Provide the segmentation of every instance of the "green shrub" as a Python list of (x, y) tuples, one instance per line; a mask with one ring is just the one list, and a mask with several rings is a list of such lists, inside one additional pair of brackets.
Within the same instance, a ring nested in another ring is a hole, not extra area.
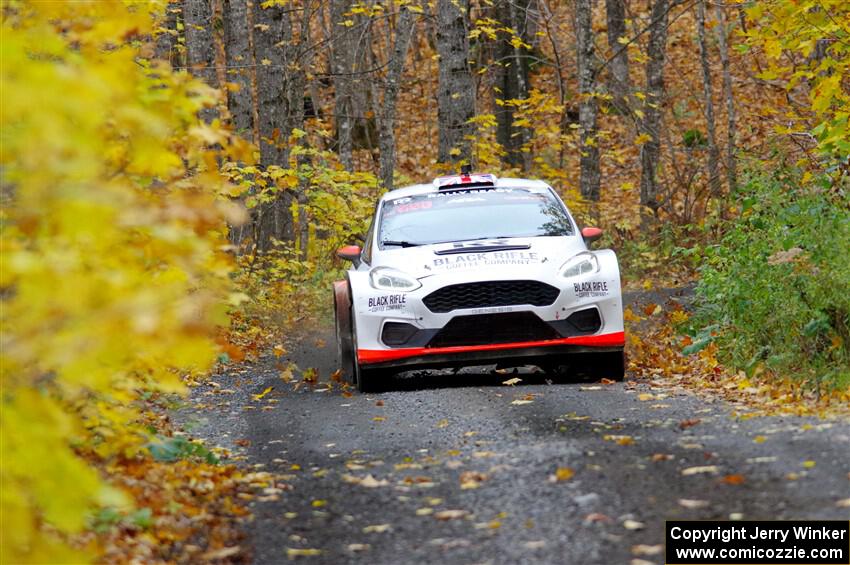
[(760, 366), (770, 375), (792, 378), (806, 388), (819, 390), (850, 385), (850, 204), (846, 199), (846, 191), (836, 190), (826, 178), (803, 183), (796, 172), (780, 171), (774, 174), (754, 173), (739, 194), (742, 213), (727, 230), (719, 243), (706, 248), (697, 293), (697, 310), (693, 320), (699, 343), (707, 343), (707, 337), (717, 342), (726, 362), (751, 374)]

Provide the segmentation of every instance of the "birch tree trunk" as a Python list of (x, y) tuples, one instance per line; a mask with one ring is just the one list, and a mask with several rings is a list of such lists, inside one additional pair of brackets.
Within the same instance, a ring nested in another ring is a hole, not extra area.
[(641, 163), (640, 203), (655, 213), (659, 206), (658, 172), (660, 155), (660, 138), (664, 96), (664, 68), (666, 53), (668, 0), (654, 0), (651, 13), (651, 27), (647, 50), (648, 61), (646, 67), (647, 102), (644, 106), (644, 117), (641, 124), (642, 132), (649, 136), (649, 140), (641, 145), (640, 157)]
[(727, 38), (726, 20), (723, 6), (719, 3), (715, 3), (717, 22), (718, 40), (723, 76), (723, 88), (727, 114), (727, 146), (726, 169), (729, 194), (734, 194), (737, 188), (736, 159), (736, 119)]
[(397, 102), (402, 75), (409, 46), (415, 30), (415, 17), (408, 6), (404, 5), (400, 7), (400, 12), (396, 28), (396, 33), (389, 62), (385, 83), (382, 108), (379, 112), (379, 120), (380, 176), (383, 186), (388, 190), (393, 190), (393, 177), (395, 165), (395, 141), (394, 128)]
[(439, 136), (438, 161), (443, 163), (460, 161), (471, 162), (472, 156), (470, 138), (475, 131), (469, 120), (475, 116), (475, 86), (469, 67), (469, 46), (467, 34), (466, 18), (469, 7), (469, 0), (437, 0), (437, 26), (436, 39), (439, 62), (438, 116)]
[(592, 0), (576, 0), (576, 9), (577, 66), (578, 70), (580, 102), (579, 111), (579, 120), (581, 140), (580, 147), (580, 192), (585, 199), (592, 201), (599, 201), (600, 179), (599, 148), (596, 140), (597, 130), (597, 100), (594, 95), (596, 90), (596, 73), (597, 63), (595, 59), (594, 38), (592, 26)]
[(698, 0), (697, 11), (697, 27), (703, 83), (703, 90), (708, 142), (708, 184), (711, 196), (718, 197), (720, 190), (719, 159), (719, 153), (717, 144), (714, 113), (712, 79), (705, 30), (705, 0)]
[(608, 89), (614, 100), (614, 106), (622, 113), (628, 112), (628, 98), (630, 85), (628, 51), (621, 46), (619, 39), (627, 36), (625, 12), (625, 0), (606, 0), (606, 13), (608, 46), (613, 56), (608, 65), (609, 69), (608, 78)]
[[(213, 10), (210, 0), (183, 0), (183, 11), (187, 59), (187, 63), (193, 75), (203, 80), (214, 89), (219, 87), (215, 64), (215, 48), (212, 24)], [(217, 110), (213, 107), (203, 109), (200, 113), (201, 118), (207, 122), (211, 122), (218, 114)]]
[(253, 139), (253, 102), (251, 78), (251, 67), (254, 61), (250, 49), (250, 31), (248, 19), (248, 0), (225, 0), (224, 7), (224, 26), (227, 67), (226, 80), (234, 85), (228, 89), (228, 106), (235, 131), (247, 139)]

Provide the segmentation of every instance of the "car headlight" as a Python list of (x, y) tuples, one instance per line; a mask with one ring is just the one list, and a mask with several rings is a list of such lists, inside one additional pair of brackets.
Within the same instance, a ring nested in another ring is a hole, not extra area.
[(597, 257), (593, 254), (589, 252), (582, 252), (568, 260), (560, 269), (560, 275), (565, 278), (572, 278), (582, 275), (591, 274), (599, 271), (599, 263)]
[(379, 290), (385, 290), (405, 292), (416, 290), (421, 287), (421, 283), (413, 277), (397, 270), (385, 267), (377, 267), (370, 272), (370, 282), (372, 287)]

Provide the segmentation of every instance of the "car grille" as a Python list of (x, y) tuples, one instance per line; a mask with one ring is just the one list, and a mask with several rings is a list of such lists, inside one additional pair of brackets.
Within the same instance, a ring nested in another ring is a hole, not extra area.
[(442, 347), (499, 344), (517, 342), (536, 341), (560, 338), (558, 332), (532, 312), (517, 312), (513, 313), (458, 316), (451, 319), (429, 342), (428, 347)]
[(523, 305), (546, 306), (552, 304), (557, 298), (560, 292), (559, 288), (537, 281), (520, 280), (516, 281), (494, 281), (460, 284), (447, 286), (433, 292), (424, 298), (423, 302), (429, 310), (435, 313), (446, 313), (458, 309), (500, 307), (500, 306)]

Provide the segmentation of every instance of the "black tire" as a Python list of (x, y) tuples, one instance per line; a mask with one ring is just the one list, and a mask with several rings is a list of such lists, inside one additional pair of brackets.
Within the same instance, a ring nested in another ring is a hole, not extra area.
[(334, 312), (337, 352), (342, 379), (349, 384), (355, 385), (357, 372), (354, 347), (351, 306), (346, 284), (346, 289), (334, 289)]
[(547, 359), (545, 363), (541, 363), (541, 368), (552, 381), (560, 383), (569, 382), (584, 382), (605, 379), (616, 381), (623, 381), (625, 374), (625, 354), (623, 350), (614, 352), (586, 353), (558, 356)]
[(614, 352), (609, 352), (589, 354), (584, 361), (586, 374), (595, 380), (599, 380), (604, 378), (615, 381), (623, 381), (625, 374), (625, 351), (616, 351)]
[(356, 385), (359, 392), (364, 393), (374, 393), (386, 390), (387, 380), (392, 375), (385, 369), (364, 368), (362, 365), (357, 365)]

